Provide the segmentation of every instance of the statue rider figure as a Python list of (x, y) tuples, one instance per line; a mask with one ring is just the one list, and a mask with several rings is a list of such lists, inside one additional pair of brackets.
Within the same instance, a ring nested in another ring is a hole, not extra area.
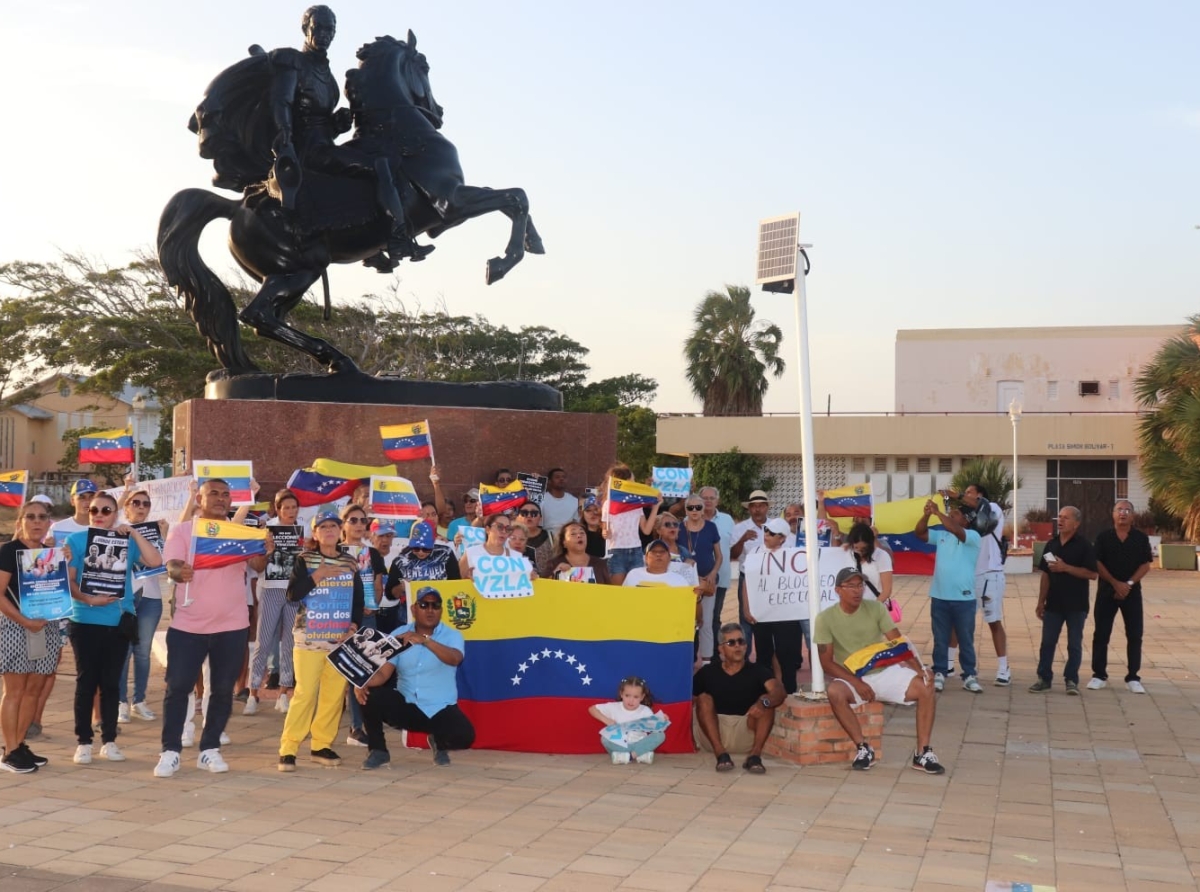
[(393, 221), (385, 258), (380, 254), (363, 262), (382, 272), (391, 271), (404, 256), (418, 262), (433, 250), (433, 246), (419, 246), (406, 232), (401, 197), (387, 158), (373, 157), (352, 147), (335, 145), (334, 139), (353, 127), (349, 108), (336, 109), (341, 95), (329, 65), (327, 51), (336, 33), (336, 16), (326, 5), (314, 5), (306, 10), (301, 18), (305, 41), (304, 49), (281, 48), (270, 52), (271, 76), (270, 109), (277, 131), (272, 147), (275, 160), (273, 170), (284, 208), (292, 208), (303, 170), (371, 178), (377, 182), (379, 202)]

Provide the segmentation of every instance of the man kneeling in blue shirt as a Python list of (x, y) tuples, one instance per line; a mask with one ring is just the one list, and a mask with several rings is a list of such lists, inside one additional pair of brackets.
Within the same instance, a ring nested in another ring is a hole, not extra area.
[[(440, 592), (426, 585), (417, 591), (413, 611), (414, 621), (394, 631), (392, 636), (409, 646), (397, 653), (370, 678), (364, 687), (354, 689), (354, 695), (363, 708), (363, 724), (368, 740), (369, 753), (362, 767), (368, 771), (390, 763), (383, 726), (426, 733), (437, 765), (450, 765), (449, 750), (470, 748), (475, 738), (475, 731), (470, 721), (457, 705), (456, 668), (464, 659), (464, 639), (460, 632), (442, 623), (443, 604)], [(394, 675), (396, 679), (394, 687), (390, 682)]]

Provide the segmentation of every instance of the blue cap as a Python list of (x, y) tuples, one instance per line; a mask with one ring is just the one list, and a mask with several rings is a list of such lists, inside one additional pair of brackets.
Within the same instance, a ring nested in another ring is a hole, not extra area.
[(313, 517), (311, 523), (311, 527), (314, 533), (321, 524), (331, 521), (337, 523), (340, 527), (342, 524), (342, 520), (336, 511), (322, 511)]
[(598, 499), (594, 496), (589, 496), (584, 499), (583, 506), (585, 509), (597, 506), (599, 503)]
[(427, 522), (417, 522), (413, 524), (410, 534), (408, 545), (408, 549), (433, 549), (435, 540), (434, 530)]
[(85, 493), (96, 493), (98, 489), (95, 483), (91, 479), (83, 478), (76, 481), (72, 486), (70, 492), (71, 497)]
[(435, 599), (439, 605), (444, 601), (440, 593), (436, 588), (429, 586), (423, 586), (417, 590), (413, 603), (415, 604), (425, 598)]
[(370, 526), (370, 531), (377, 535), (396, 535), (396, 530), (394, 523), (391, 520), (375, 519)]

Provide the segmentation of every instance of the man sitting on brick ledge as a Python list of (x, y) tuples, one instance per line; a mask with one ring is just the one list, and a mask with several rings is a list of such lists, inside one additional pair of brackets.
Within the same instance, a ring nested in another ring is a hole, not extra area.
[(931, 749), (930, 740), (935, 714), (935, 698), (928, 669), (920, 663), (901, 635), (881, 601), (863, 601), (864, 577), (856, 569), (844, 568), (838, 572), (834, 583), (840, 602), (818, 613), (812, 635), (828, 682), (828, 699), (834, 715), (858, 748), (852, 768), (867, 771), (875, 761), (874, 749), (867, 744), (852, 706), (875, 700), (902, 705), (916, 705), (917, 748), (912, 760), (912, 768), (930, 774), (942, 774), (945, 770)]
[(776, 708), (787, 698), (784, 689), (769, 667), (747, 662), (746, 655), (749, 644), (739, 623), (728, 623), (721, 626), (718, 636), (720, 657), (700, 669), (693, 678), (694, 711), (693, 734), (699, 748), (716, 754), (716, 771), (730, 771), (735, 767), (729, 752), (748, 752), (742, 768), (754, 774), (766, 773), (760, 755), (773, 727)]

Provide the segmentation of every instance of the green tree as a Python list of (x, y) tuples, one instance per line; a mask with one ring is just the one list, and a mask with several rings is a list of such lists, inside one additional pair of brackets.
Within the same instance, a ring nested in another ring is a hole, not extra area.
[(1140, 470), (1156, 503), (1182, 520), (1184, 534), (1191, 541), (1200, 540), (1200, 314), (1189, 317), (1187, 330), (1164, 343), (1151, 361), (1142, 370), (1133, 388), (1142, 411), (1138, 424), (1140, 455)]
[(763, 398), (769, 387), (768, 372), (776, 378), (782, 376), (786, 363), (778, 356), (783, 333), (775, 323), (755, 321), (755, 311), (750, 303), (750, 291), (747, 287), (727, 285), (725, 293), (710, 290), (694, 311), (694, 330), (685, 343), (686, 376), (695, 396), (703, 402), (703, 414), (707, 416), (736, 415), (762, 415)]
[(715, 486), (720, 492), (719, 507), (740, 521), (748, 514), (742, 504), (753, 490), (760, 489), (770, 492), (774, 485), (774, 478), (761, 476), (765, 464), (759, 456), (742, 453), (735, 447), (724, 453), (691, 455), (691, 465), (693, 469), (693, 487), (697, 490), (705, 486)]
[[(989, 500), (1000, 505), (1002, 510), (1007, 511), (1012, 508), (1011, 497), (1013, 488), (1012, 475), (998, 458), (982, 458), (966, 462), (952, 478), (950, 489), (959, 493), (963, 492), (969, 484), (980, 484), (988, 494)], [(1023, 484), (1018, 477), (1018, 488)]]

